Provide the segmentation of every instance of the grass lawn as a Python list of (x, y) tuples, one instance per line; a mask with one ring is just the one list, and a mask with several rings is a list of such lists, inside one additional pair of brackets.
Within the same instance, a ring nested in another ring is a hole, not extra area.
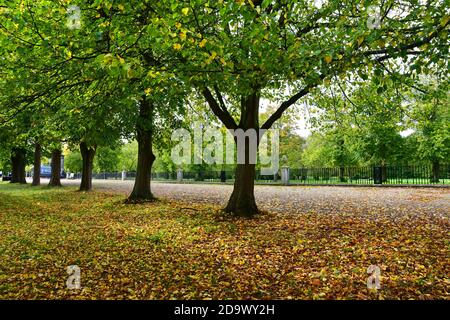
[[(428, 299), (449, 298), (449, 262), (448, 219), (428, 213), (421, 216), (405, 213), (395, 216), (389, 213), (369, 212), (365, 215), (344, 212), (289, 214), (264, 213), (252, 219), (236, 219), (223, 214), (219, 207), (182, 202), (157, 201), (152, 203), (136, 205), (123, 205), (123, 195), (101, 192), (80, 193), (71, 187), (52, 189), (46, 187), (34, 188), (0, 183), (0, 298), (5, 299), (255, 299), (267, 298), (278, 299)], [(68, 265), (78, 265), (81, 269), (81, 290), (66, 289)], [(381, 288), (377, 291), (366, 287), (367, 269), (372, 264), (381, 268)]]

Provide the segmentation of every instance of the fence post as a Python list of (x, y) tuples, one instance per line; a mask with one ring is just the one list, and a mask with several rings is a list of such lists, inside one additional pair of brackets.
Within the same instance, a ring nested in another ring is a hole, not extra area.
[(183, 171), (180, 167), (178, 170), (177, 168), (177, 181), (180, 182), (183, 180)]
[(282, 184), (285, 185), (289, 185), (290, 175), (290, 168), (286, 166), (287, 167), (282, 167), (281, 172), (281, 176)]
[(374, 184), (381, 184), (383, 183), (382, 172), (382, 167), (378, 166), (373, 168)]
[(220, 179), (222, 183), (226, 182), (226, 172), (223, 170), (221, 170), (220, 175)]
[(126, 180), (127, 173), (124, 169), (122, 172), (121, 180), (124, 181)]

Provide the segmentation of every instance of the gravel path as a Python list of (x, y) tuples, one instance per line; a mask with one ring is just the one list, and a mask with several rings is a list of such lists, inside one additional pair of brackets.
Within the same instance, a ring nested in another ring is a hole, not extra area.
[[(450, 219), (450, 188), (411, 188), (343, 187), (315, 186), (255, 186), (255, 193), (259, 208), (266, 211), (281, 213), (300, 213), (311, 212), (324, 213), (339, 212), (366, 213), (377, 214), (381, 213), (393, 216), (400, 214), (426, 214), (446, 219)], [(212, 203), (224, 205), (232, 192), (232, 185), (206, 184), (183, 184), (152, 182), (152, 191), (156, 197), (193, 202)], [(93, 189), (112, 191), (126, 194), (132, 191), (134, 181), (100, 180), (93, 180)], [(80, 181), (74, 180), (63, 180), (63, 185), (78, 185)]]

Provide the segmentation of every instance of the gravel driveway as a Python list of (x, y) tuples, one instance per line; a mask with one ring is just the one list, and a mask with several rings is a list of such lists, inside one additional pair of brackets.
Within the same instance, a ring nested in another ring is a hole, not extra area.
[[(281, 213), (300, 213), (311, 212), (324, 213), (343, 212), (380, 214), (394, 216), (398, 214), (426, 214), (446, 219), (450, 218), (450, 188), (432, 188), (358, 187), (302, 186), (263, 186), (257, 185), (255, 189), (256, 200), (260, 209), (267, 211)], [(208, 184), (183, 184), (152, 182), (152, 191), (157, 198), (175, 199), (190, 202), (200, 202), (224, 205), (232, 192), (232, 185)], [(134, 181), (102, 180), (93, 180), (93, 189), (117, 192), (127, 194), (131, 192)], [(63, 180), (63, 185), (79, 185), (79, 180)]]

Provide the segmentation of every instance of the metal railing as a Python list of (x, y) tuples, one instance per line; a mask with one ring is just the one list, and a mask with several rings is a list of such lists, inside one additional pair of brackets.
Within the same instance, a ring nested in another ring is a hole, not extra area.
[[(415, 165), (401, 166), (393, 165), (373, 167), (368, 166), (364, 167), (346, 167), (324, 168), (289, 168), (289, 184), (296, 185), (308, 184), (327, 185), (336, 185), (340, 184), (357, 185), (376, 185), (380, 184), (393, 185), (450, 185), (450, 165), (446, 164), (441, 164), (433, 169), (433, 165)], [(232, 183), (235, 178), (235, 172), (231, 170), (219, 171), (209, 170), (201, 171), (183, 171), (181, 179), (185, 182), (225, 182)], [(177, 181), (177, 172), (152, 172), (151, 177), (153, 181)], [(257, 169), (255, 181), (262, 184), (273, 184), (280, 183), (280, 174), (272, 175), (261, 175)], [(114, 180), (122, 180), (122, 172), (112, 172), (110, 173), (97, 173), (93, 174), (93, 179)], [(134, 180), (136, 176), (136, 172), (126, 172), (125, 180)], [(82, 175), (78, 173), (73, 175), (73, 179), (80, 179)]]

